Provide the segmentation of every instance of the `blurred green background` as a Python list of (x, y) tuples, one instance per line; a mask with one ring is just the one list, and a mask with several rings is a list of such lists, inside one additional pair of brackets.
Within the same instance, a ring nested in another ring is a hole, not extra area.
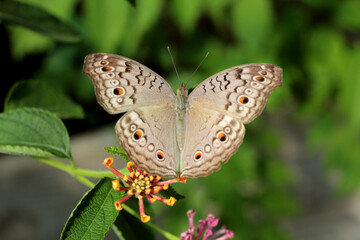
[[(97, 104), (92, 83), (82, 72), (84, 55), (95, 52), (104, 52), (122, 55), (139, 61), (165, 78), (175, 90), (179, 84), (166, 47), (170, 46), (182, 80), (186, 81), (207, 52), (211, 53), (187, 86), (192, 88), (209, 76), (232, 66), (258, 62), (273, 63), (283, 68), (283, 86), (272, 94), (263, 114), (247, 126), (245, 139), (237, 154), (219, 171), (206, 178), (190, 180), (184, 185), (174, 186), (178, 191), (187, 197), (170, 208), (155, 204), (153, 208), (154, 222), (176, 235), (187, 229), (186, 211), (192, 208), (197, 210), (196, 219), (203, 218), (210, 212), (221, 218), (221, 224), (234, 231), (236, 239), (257, 240), (292, 239), (285, 222), (305, 215), (331, 199), (342, 199), (356, 193), (360, 182), (360, 1), (292, 0), (124, 0), (81, 1), (77, 0), (24, 0), (20, 1), (41, 8), (62, 21), (59, 25), (47, 24), (22, 9), (15, 11), (4, 7), (7, 1), (1, 0), (0, 4), (1, 72), (0, 102), (4, 101), (13, 84), (23, 81), (20, 90), (12, 89), (12, 98), (25, 105), (48, 101), (55, 96), (65, 98), (67, 108), (59, 111), (70, 133), (74, 134), (95, 129), (105, 124), (114, 124), (120, 116), (110, 116)], [(33, 100), (32, 92), (36, 92), (37, 100)], [(26, 21), (18, 21), (17, 14)], [(62, 29), (63, 21), (68, 28)]]

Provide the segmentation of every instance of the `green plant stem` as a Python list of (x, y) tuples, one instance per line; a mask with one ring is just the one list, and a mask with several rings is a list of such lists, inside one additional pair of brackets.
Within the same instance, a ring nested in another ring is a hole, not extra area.
[(172, 234), (160, 228), (154, 224), (150, 222), (148, 222), (147, 225), (157, 231), (165, 237), (170, 240), (179, 240), (179, 237)]
[[(99, 171), (84, 169), (79, 169), (73, 164), (69, 165), (50, 158), (36, 158), (41, 162), (48, 165), (66, 172), (75, 177), (78, 181), (91, 188), (96, 185), (87, 178), (88, 177), (100, 178), (105, 176), (110, 177), (114, 177), (113, 173), (106, 171)], [(176, 236), (160, 228), (152, 223), (148, 222), (147, 225), (157, 231), (165, 237), (170, 240), (179, 240), (179, 237)], [(140, 219), (139, 214), (125, 204), (122, 204), (123, 209), (132, 215), (139, 219)]]
[[(165, 237), (170, 240), (179, 240), (179, 237), (176, 236), (162, 229), (150, 222), (145, 223), (150, 227), (162, 234)], [(139, 218), (139, 214), (136, 212), (131, 208), (124, 204), (122, 204), (123, 209), (127, 211), (129, 213), (135, 217)]]
[(89, 177), (99, 178), (106, 177), (115, 177), (113, 176), (115, 175), (108, 171), (100, 171), (84, 169), (76, 168), (76, 166), (72, 164), (70, 165), (61, 162), (53, 159), (45, 158), (37, 158), (39, 161), (43, 163), (51, 166), (69, 173), (71, 175), (77, 178), (78, 176)]
[(74, 176), (78, 181), (91, 188), (95, 186), (96, 185), (85, 177), (81, 176)]

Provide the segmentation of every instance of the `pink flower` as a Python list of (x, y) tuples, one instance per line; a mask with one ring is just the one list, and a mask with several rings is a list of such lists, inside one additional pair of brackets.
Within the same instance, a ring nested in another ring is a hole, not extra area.
[(180, 240), (223, 240), (231, 238), (233, 238), (234, 235), (232, 231), (226, 229), (225, 226), (221, 227), (220, 229), (213, 233), (213, 229), (218, 225), (219, 219), (216, 219), (213, 214), (209, 214), (207, 218), (203, 220), (199, 220), (198, 223), (197, 228), (195, 233), (194, 217), (196, 212), (195, 210), (189, 210), (187, 213), (189, 221), (190, 226), (188, 230), (180, 234)]
[(170, 184), (177, 182), (185, 183), (188, 179), (180, 176), (179, 177), (162, 181), (160, 176), (156, 176), (148, 175), (145, 170), (143, 171), (136, 168), (133, 162), (128, 162), (127, 167), (129, 171), (129, 175), (124, 175), (118, 171), (113, 167), (113, 158), (109, 157), (104, 160), (103, 164), (112, 172), (126, 183), (129, 185), (123, 188), (120, 184), (119, 179), (112, 180), (112, 185), (114, 190), (119, 191), (127, 191), (127, 195), (118, 200), (114, 202), (115, 207), (118, 211), (122, 210), (121, 205), (134, 195), (139, 201), (139, 207), (140, 215), (142, 222), (146, 222), (150, 221), (150, 216), (146, 215), (145, 212), (143, 198), (145, 197), (152, 203), (158, 200), (172, 207), (176, 201), (175, 197), (171, 197), (168, 199), (163, 198), (155, 194), (162, 190), (166, 190)]

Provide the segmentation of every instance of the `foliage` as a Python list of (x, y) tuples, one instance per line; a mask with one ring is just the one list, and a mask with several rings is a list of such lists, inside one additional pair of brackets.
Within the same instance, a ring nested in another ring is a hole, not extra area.
[(104, 147), (105, 151), (111, 154), (113, 154), (117, 155), (121, 157), (127, 162), (129, 162), (130, 161), (125, 151), (119, 147)]
[(119, 214), (115, 209), (113, 205), (114, 201), (122, 197), (121, 192), (113, 191), (111, 184), (112, 179), (108, 178), (103, 178), (86, 194), (74, 210), (69, 219), (60, 238), (61, 240), (80, 239), (103, 239), (106, 233), (107, 233)]
[(77, 104), (61, 91), (60, 92), (53, 86), (49, 82), (33, 81), (21, 81), (14, 84), (10, 90), (5, 101), (4, 108), (5, 112), (19, 108), (30, 107), (35, 107), (50, 111), (59, 117), (63, 119), (72, 118), (83, 118), (84, 114), (83, 110), (81, 106)]
[(38, 109), (28, 109), (19, 109), (5, 113), (0, 114), (1, 129), (0, 142), (0, 150), (3, 152), (15, 154), (23, 154), (38, 157), (56, 157), (65, 158), (72, 160), (70, 149), (70, 140), (65, 127), (62, 122), (51, 113)]
[(13, 24), (17, 24), (33, 30), (52, 38), (52, 39), (67, 42), (75, 42), (80, 40), (78, 32), (73, 28), (52, 15), (40, 8), (35, 7), (29, 4), (13, 1), (7, 1), (2, 3), (2, 7), (0, 13), (1, 18), (4, 23)]
[[(239, 150), (221, 170), (206, 178), (196, 179), (175, 188), (187, 198), (167, 212), (155, 205), (153, 211), (166, 217), (162, 222), (162, 227), (172, 233), (180, 233), (188, 227), (184, 213), (189, 209), (195, 209), (204, 217), (211, 209), (235, 234), (236, 239), (287, 239), (286, 234), (277, 226), (280, 219), (299, 213), (299, 204), (288, 191), (295, 179), (280, 153), (286, 152), (288, 136), (304, 142), (305, 148), (295, 152), (301, 160), (320, 152), (324, 162), (324, 175), (336, 172), (338, 192), (350, 193), (359, 187), (360, 181), (359, 143), (360, 115), (358, 108), (360, 104), (360, 47), (359, 43), (360, 27), (359, 2), (350, 0), (339, 1), (233, 0), (148, 0), (58, 1), (22, 0), (18, 2), (8, 0), (0, 2), (0, 28), (7, 33), (8, 41), (3, 68), (11, 72), (0, 91), (9, 91), (4, 108), (5, 112), (0, 114), (0, 152), (30, 155), (43, 162), (68, 172), (82, 182), (90, 186), (89, 176), (100, 178), (108, 175), (103, 172), (88, 172), (84, 175), (73, 167), (68, 132), (59, 118), (81, 118), (84, 111), (88, 115), (86, 119), (66, 122), (69, 129), (75, 124), (93, 127), (116, 120), (99, 113), (91, 83), (81, 72), (84, 55), (93, 52), (109, 52), (136, 59), (165, 77), (174, 89), (179, 85), (166, 49), (170, 45), (182, 80), (186, 81), (208, 50), (210, 55), (188, 83), (190, 89), (212, 74), (232, 66), (252, 62), (268, 62), (281, 66), (284, 70), (284, 83), (282, 88), (272, 94), (263, 115), (247, 126), (247, 133), (243, 144)], [(52, 158), (58, 157), (70, 160), (70, 166)], [(83, 112), (75, 102), (85, 107)]]

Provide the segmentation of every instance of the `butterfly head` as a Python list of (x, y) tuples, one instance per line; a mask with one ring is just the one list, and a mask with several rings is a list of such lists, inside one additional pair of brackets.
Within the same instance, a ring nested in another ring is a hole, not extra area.
[(188, 96), (188, 89), (186, 87), (185, 83), (182, 83), (180, 88), (177, 89), (177, 96)]

